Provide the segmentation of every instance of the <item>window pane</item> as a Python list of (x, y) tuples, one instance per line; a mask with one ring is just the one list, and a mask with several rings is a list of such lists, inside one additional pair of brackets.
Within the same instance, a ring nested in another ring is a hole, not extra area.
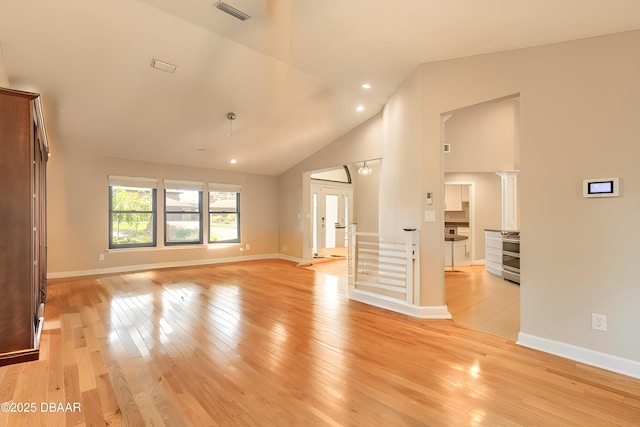
[(166, 212), (199, 212), (200, 208), (199, 197), (200, 199), (200, 192), (192, 190), (180, 190), (166, 189), (165, 206)]
[(110, 225), (109, 248), (144, 246), (155, 246), (156, 242), (155, 199), (155, 188), (131, 187), (112, 185), (110, 189)]
[(209, 242), (240, 242), (239, 208), (239, 193), (235, 192), (213, 191), (209, 191)]
[(212, 242), (239, 241), (239, 229), (237, 219), (237, 214), (233, 213), (228, 214), (224, 213), (210, 213), (209, 233), (210, 231), (209, 241)]
[(232, 213), (237, 212), (237, 192), (209, 192), (209, 212), (228, 213)]
[(165, 189), (165, 244), (193, 243), (202, 243), (201, 221), (202, 215), (202, 205), (201, 200), (202, 192), (197, 190), (169, 189)]
[(153, 189), (147, 188), (121, 187), (119, 186), (112, 186), (112, 197), (111, 201), (112, 205), (112, 211), (142, 211), (151, 212), (153, 209)]
[(152, 244), (154, 240), (153, 237), (153, 214), (149, 213), (112, 213), (112, 244), (117, 245), (131, 245)]
[(346, 165), (343, 166), (320, 170), (312, 171), (311, 174), (311, 179), (336, 182), (347, 183), (351, 183), (349, 171)]
[(166, 213), (166, 242), (200, 242), (200, 213)]

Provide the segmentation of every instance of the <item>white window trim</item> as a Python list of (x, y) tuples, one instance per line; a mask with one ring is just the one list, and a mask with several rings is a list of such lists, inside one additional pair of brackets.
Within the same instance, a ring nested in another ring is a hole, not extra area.
[(230, 184), (208, 183), (208, 191), (211, 192), (231, 192), (240, 193), (241, 191), (241, 187), (240, 185)]
[(158, 179), (153, 178), (137, 177), (121, 176), (113, 175), (109, 175), (108, 178), (109, 186), (131, 187), (138, 188), (138, 187), (145, 188), (150, 188), (157, 189)]
[(195, 191), (203, 191), (204, 186), (203, 182), (188, 181), (174, 180), (170, 180), (164, 179), (164, 189), (176, 190)]

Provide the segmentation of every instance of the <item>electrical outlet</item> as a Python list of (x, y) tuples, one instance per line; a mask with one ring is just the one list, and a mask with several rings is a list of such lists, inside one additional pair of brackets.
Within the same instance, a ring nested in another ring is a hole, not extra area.
[(251, 246), (248, 242), (245, 246), (245, 248), (248, 252), (251, 248)]
[(104, 261), (104, 254), (102, 253), (101, 252), (98, 256), (98, 261)]
[(594, 313), (592, 313), (592, 329), (595, 330), (606, 332), (607, 328), (606, 323), (606, 315)]
[(288, 246), (286, 244), (282, 246), (282, 251), (285, 252), (288, 250)]

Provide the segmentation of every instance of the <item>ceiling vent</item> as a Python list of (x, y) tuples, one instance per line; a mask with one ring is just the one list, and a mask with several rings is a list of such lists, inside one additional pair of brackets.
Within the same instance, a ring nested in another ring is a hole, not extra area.
[(245, 21), (250, 19), (250, 15), (247, 14), (233, 7), (226, 3), (219, 1), (215, 5), (218, 9), (240, 20)]
[(153, 58), (151, 63), (151, 67), (156, 69), (170, 73), (175, 73), (176, 67), (177, 66), (154, 58)]

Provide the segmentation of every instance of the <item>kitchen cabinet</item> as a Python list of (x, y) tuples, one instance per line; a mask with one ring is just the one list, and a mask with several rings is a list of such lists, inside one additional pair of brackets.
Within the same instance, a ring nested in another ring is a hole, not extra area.
[(464, 202), (469, 202), (470, 200), (469, 194), (470, 190), (470, 185), (461, 185), (461, 200), (464, 204)]
[(464, 210), (462, 203), (469, 202), (469, 192), (470, 186), (466, 184), (445, 184), (445, 211), (460, 211)]
[(445, 211), (462, 211), (462, 185), (456, 184), (445, 184)]
[(485, 262), (486, 270), (489, 272), (502, 277), (502, 238), (501, 231), (495, 230), (485, 230)]
[(2, 199), (0, 206), (0, 214), (3, 237), (0, 241), (0, 346), (0, 366), (30, 360), (37, 360), (39, 356), (39, 339), (42, 326), (46, 288), (46, 208), (45, 192), (46, 184), (46, 165), (48, 157), (48, 145), (44, 128), (40, 100), (37, 94), (0, 88), (0, 192)]
[(445, 240), (445, 267), (450, 267), (455, 268), (455, 265), (459, 265), (465, 258), (466, 239), (462, 240)]

